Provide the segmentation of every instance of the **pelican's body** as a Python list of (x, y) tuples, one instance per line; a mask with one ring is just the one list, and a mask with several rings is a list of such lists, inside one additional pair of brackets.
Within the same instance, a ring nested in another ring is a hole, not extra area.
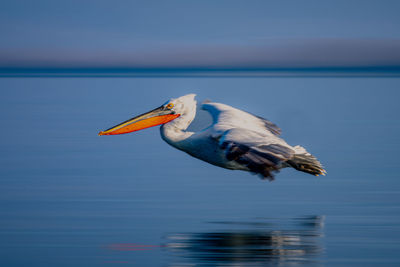
[(325, 170), (317, 159), (300, 146), (291, 147), (279, 135), (281, 131), (276, 125), (267, 120), (224, 104), (210, 102), (202, 104), (201, 108), (210, 113), (213, 119), (212, 125), (198, 132), (193, 132), (186, 130), (195, 118), (197, 104), (194, 93), (176, 99), (172, 99), (158, 109), (134, 118), (100, 133), (100, 135), (108, 135), (126, 133), (162, 124), (160, 129), (162, 138), (170, 145), (191, 155), (214, 165), (233, 170), (244, 170), (259, 174), (263, 178), (273, 179), (272, 172), (290, 166), (298, 170), (316, 175), (325, 174)]

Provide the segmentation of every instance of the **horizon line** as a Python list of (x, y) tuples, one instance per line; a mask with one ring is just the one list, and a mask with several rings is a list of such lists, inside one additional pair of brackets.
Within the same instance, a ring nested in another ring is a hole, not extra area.
[(400, 77), (400, 66), (358, 66), (306, 67), (237, 67), (233, 66), (221, 67), (198, 67), (194, 66), (190, 67), (121, 67), (115, 66), (71, 67), (60, 67), (56, 66), (52, 67), (4, 67), (0, 66), (0, 77), (4, 78), (11, 77)]

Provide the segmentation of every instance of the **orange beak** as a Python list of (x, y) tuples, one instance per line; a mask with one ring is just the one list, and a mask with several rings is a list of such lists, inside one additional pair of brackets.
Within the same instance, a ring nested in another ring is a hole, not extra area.
[(179, 114), (174, 114), (174, 112), (168, 109), (163, 106), (144, 114), (143, 114), (128, 120), (99, 133), (99, 135), (112, 135), (123, 134), (132, 132), (163, 124), (164, 124), (177, 118), (181, 115)]

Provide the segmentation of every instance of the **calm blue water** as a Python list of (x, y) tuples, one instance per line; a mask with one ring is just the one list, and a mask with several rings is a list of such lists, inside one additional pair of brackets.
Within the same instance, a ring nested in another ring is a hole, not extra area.
[[(1, 78), (0, 83), (0, 117), (2, 128), (0, 137), (0, 266), (300, 266), (398, 266), (400, 262), (400, 181), (399, 177), (400, 125), (400, 79), (396, 78)], [(157, 107), (170, 98), (195, 92), (200, 100), (208, 99), (229, 104), (270, 119), (282, 128), (284, 138), (292, 145), (301, 144), (318, 157), (326, 167), (329, 175), (319, 178), (291, 170), (283, 170), (274, 182), (263, 181), (245, 172), (224, 170), (190, 157), (162, 142), (157, 128), (120, 136), (97, 136), (98, 132), (133, 116)]]

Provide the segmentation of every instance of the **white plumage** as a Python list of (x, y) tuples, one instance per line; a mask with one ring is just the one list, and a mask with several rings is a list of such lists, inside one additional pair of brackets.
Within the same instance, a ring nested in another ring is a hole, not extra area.
[(224, 104), (210, 102), (202, 104), (201, 108), (209, 112), (213, 119), (212, 125), (198, 132), (193, 132), (186, 130), (196, 115), (196, 102), (194, 94), (189, 94), (169, 101), (164, 105), (173, 104), (172, 112), (181, 116), (161, 126), (161, 137), (169, 144), (195, 157), (217, 166), (234, 170), (244, 170), (259, 174), (262, 178), (273, 179), (273, 172), (285, 167), (291, 167), (315, 175), (326, 173), (319, 161), (300, 146), (291, 147), (280, 136), (281, 130), (272, 122)]

